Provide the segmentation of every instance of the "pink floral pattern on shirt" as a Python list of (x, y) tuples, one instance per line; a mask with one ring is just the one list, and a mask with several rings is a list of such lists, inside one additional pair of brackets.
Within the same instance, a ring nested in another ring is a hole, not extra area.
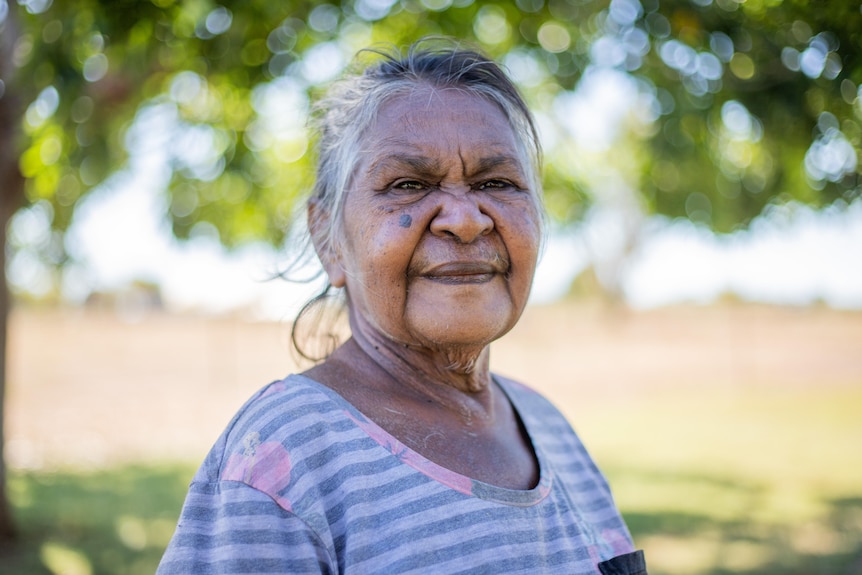
[(246, 435), (242, 452), (232, 454), (224, 466), (221, 479), (229, 481), (239, 481), (255, 488), (271, 497), (283, 508), (288, 511), (292, 511), (291, 501), (279, 494), (290, 484), (291, 474), (291, 460), (288, 452), (280, 442), (260, 442), (259, 436), (255, 431)]

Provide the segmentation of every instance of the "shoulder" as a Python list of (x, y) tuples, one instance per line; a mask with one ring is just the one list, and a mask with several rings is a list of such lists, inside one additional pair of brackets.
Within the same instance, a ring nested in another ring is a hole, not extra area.
[[(238, 442), (244, 445), (248, 441), (249, 433), (253, 432), (258, 441), (283, 440), (294, 433), (319, 425), (333, 424), (344, 419), (344, 405), (336, 400), (333, 393), (323, 386), (303, 376), (291, 375), (284, 379), (270, 384), (258, 392), (239, 410), (226, 431), (228, 447), (236, 447)], [(300, 436), (293, 439), (301, 442), (304, 438)]]
[[(261, 534), (260, 545), (266, 548), (266, 538), (279, 537), (282, 541), (296, 540), (322, 561), (331, 555), (333, 536), (326, 519), (328, 511), (337, 505), (344, 492), (340, 487), (357, 475), (353, 467), (370, 440), (352, 422), (347, 406), (320, 384), (299, 375), (265, 386), (242, 406), (211, 450), (191, 484), (178, 531), (192, 538), (208, 533), (206, 543), (214, 550), (233, 534), (246, 538), (252, 532)], [(183, 540), (175, 545), (184, 548), (197, 548), (196, 543)], [(230, 542), (226, 554), (242, 548)], [(287, 569), (278, 572), (306, 572)]]
[[(349, 416), (346, 407), (321, 385), (302, 376), (292, 375), (282, 380), (269, 384), (254, 395), (240, 408), (210, 452), (196, 479), (202, 481), (238, 480), (260, 488), (260, 479), (253, 470), (271, 470), (273, 477), (290, 477), (290, 471), (299, 459), (310, 457), (332, 448), (334, 444), (354, 438), (356, 428)], [(265, 492), (277, 491), (284, 486), (272, 485)]]
[(570, 423), (560, 410), (547, 398), (535, 390), (522, 383), (503, 377), (495, 375), (494, 378), (507, 395), (536, 447), (544, 449), (549, 452), (578, 452), (586, 456), (586, 451), (580, 439)]
[(494, 373), (494, 379), (504, 391), (522, 418), (534, 420), (538, 423), (542, 423), (546, 427), (551, 427), (557, 430), (565, 430), (572, 432), (571, 427), (565, 417), (551, 401), (539, 392), (525, 384), (499, 375)]
[(508, 395), (532, 441), (534, 446), (542, 457), (546, 457), (558, 472), (566, 472), (572, 478), (576, 478), (580, 481), (589, 478), (603, 489), (607, 489), (606, 481), (593, 460), (585, 446), (567, 418), (551, 401), (538, 392), (521, 383), (495, 375), (495, 379)]

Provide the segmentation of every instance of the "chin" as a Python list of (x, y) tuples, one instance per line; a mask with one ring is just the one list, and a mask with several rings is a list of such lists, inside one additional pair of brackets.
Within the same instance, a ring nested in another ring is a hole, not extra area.
[(435, 317), (426, 317), (414, 322), (410, 322), (411, 331), (422, 341), (428, 342), (429, 346), (443, 351), (460, 349), (465, 351), (472, 350), (474, 354), (478, 354), (491, 342), (501, 337), (510, 330), (514, 323), (510, 314), (501, 314), (490, 317), (483, 315), (479, 317), (473, 317), (469, 314), (459, 314), (450, 312), (435, 314)]
[(521, 310), (503, 285), (494, 282), (486, 286), (439, 287), (422, 285), (412, 288), (405, 309), (405, 318), (409, 331), (420, 340), (431, 343), (440, 348), (452, 347), (483, 348), (509, 331), (517, 321)]

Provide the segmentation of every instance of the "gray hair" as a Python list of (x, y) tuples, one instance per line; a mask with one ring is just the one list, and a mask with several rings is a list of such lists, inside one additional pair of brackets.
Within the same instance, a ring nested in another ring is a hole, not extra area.
[[(544, 224), (545, 212), (542, 200), (541, 171), (542, 153), (537, 130), (531, 113), (516, 87), (499, 65), (476, 50), (462, 48), (458, 41), (444, 38), (425, 38), (414, 43), (404, 53), (393, 47), (365, 49), (360, 54), (377, 55), (377, 60), (365, 69), (356, 70), (334, 83), (313, 108), (312, 125), (317, 135), (317, 179), (309, 201), (315, 203), (315, 213), (324, 215), (322, 220), (309, 227), (319, 255), (338, 252), (343, 236), (343, 208), (345, 197), (358, 163), (363, 140), (367, 131), (384, 105), (394, 97), (410, 94), (419, 87), (452, 88), (483, 98), (500, 107), (512, 128), (528, 181), (532, 188), (532, 198)], [(315, 360), (322, 359), (310, 356), (299, 342), (299, 322), (332, 293), (330, 284), (323, 291), (303, 307), (295, 320), (292, 332), (293, 346), (303, 358)], [(325, 359), (338, 342), (328, 333), (329, 348), (322, 353)], [(322, 312), (318, 309), (312, 332), (319, 331)]]

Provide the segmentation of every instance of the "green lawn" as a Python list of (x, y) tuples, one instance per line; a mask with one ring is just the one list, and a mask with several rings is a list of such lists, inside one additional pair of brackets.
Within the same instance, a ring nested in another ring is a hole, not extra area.
[(11, 496), (16, 508), (21, 532), (20, 542), (14, 547), (0, 551), (0, 573), (7, 575), (152, 575), (172, 534), (188, 484), (194, 472), (193, 466), (136, 465), (94, 472), (13, 473), (10, 483)]
[(637, 543), (646, 550), (651, 574), (753, 574), (796, 575), (811, 574), (862, 575), (862, 389), (843, 388), (815, 389), (722, 389), (667, 391), (624, 405), (613, 416), (626, 422), (622, 428), (599, 424), (594, 416), (585, 418), (590, 425), (587, 441), (605, 471)]
[[(638, 545), (646, 549), (651, 574), (852, 575), (862, 573), (862, 389), (835, 387), (820, 389), (712, 389), (648, 392), (619, 401), (611, 414), (593, 411), (569, 414), (606, 472)], [(0, 573), (7, 575), (152, 574), (171, 533), (196, 462), (185, 465), (142, 464), (92, 472), (12, 472), (10, 490), (22, 531), (20, 545), (0, 552)]]

